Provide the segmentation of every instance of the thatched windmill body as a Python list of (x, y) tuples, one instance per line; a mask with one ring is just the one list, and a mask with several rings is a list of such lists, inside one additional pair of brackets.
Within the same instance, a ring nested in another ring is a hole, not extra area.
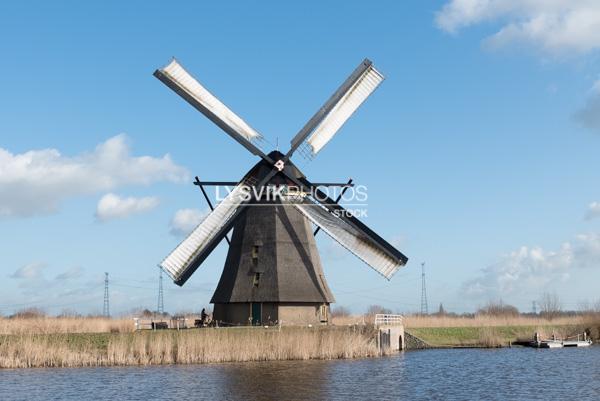
[[(174, 59), (167, 67), (156, 70), (154, 75), (261, 160), (238, 182), (202, 182), (195, 178), (213, 211), (158, 265), (179, 285), (183, 285), (222, 240), (227, 239), (229, 248), (223, 272), (211, 301), (214, 305), (214, 319), (226, 324), (263, 324), (279, 321), (300, 324), (329, 321), (329, 306), (334, 299), (325, 279), (312, 228), (315, 225), (387, 279), (408, 261), (404, 255), (341, 206), (322, 191), (323, 186), (336, 184), (311, 183), (289, 158), (297, 152), (311, 159), (326, 145), (345, 122), (382, 81), (383, 77), (368, 60), (363, 61), (325, 104), (292, 139), (290, 150), (284, 154), (278, 151), (267, 153), (261, 149), (262, 136), (211, 94)], [(232, 185), (233, 189), (214, 208), (204, 189), (205, 185)], [(233, 229), (231, 240), (226, 236)], [(351, 182), (341, 185), (346, 189)]]

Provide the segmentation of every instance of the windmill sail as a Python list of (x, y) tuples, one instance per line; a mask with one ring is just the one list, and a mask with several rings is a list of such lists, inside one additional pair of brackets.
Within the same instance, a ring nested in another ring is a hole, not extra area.
[[(346, 215), (347, 211), (320, 191), (294, 166), (290, 159), (296, 150), (312, 158), (324, 147), (351, 116), (380, 84), (385, 78), (373, 66), (371, 61), (365, 59), (308, 122), (304, 126), (291, 141), (291, 148), (285, 156), (277, 150), (266, 155), (258, 146), (263, 137), (214, 96), (195, 79), (175, 60), (163, 68), (155, 71), (154, 75), (251, 152), (263, 159), (245, 177), (228, 195), (159, 265), (177, 284), (182, 286), (239, 220), (241, 213), (247, 211), (248, 203), (253, 202), (252, 194), (248, 192), (248, 188), (262, 188), (270, 183), (279, 186), (294, 183), (304, 192), (295, 195), (289, 194), (287, 201), (302, 215), (383, 276), (390, 279), (396, 271), (408, 262), (406, 256), (353, 216)], [(314, 191), (314, 196), (303, 195)]]
[[(292, 147), (301, 146), (300, 151), (305, 157), (312, 158), (327, 144), (350, 117), (375, 90), (384, 79), (384, 75), (377, 71), (369, 60), (365, 60), (350, 76), (292, 141)], [(300, 141), (304, 141), (303, 145), (298, 145)]]
[(350, 224), (324, 207), (307, 197), (302, 198), (298, 196), (289, 198), (295, 208), (327, 234), (376, 271), (385, 277), (389, 280), (397, 270), (406, 264), (407, 259), (401, 253), (397, 252), (399, 255), (392, 254), (366, 233)]
[(248, 200), (249, 194), (245, 182), (242, 182), (234, 188), (194, 230), (189, 234), (187, 238), (178, 245), (159, 265), (176, 283), (180, 285), (184, 283), (199, 266), (201, 263), (218, 243), (226, 234), (228, 230), (222, 230), (232, 223), (237, 213), (236, 213), (243, 203)]
[(178, 94), (222, 129), (254, 154), (261, 156), (264, 154), (257, 145), (263, 140), (263, 136), (249, 125), (212, 94), (205, 88), (192, 76), (174, 59), (166, 67), (156, 70), (154, 75)]

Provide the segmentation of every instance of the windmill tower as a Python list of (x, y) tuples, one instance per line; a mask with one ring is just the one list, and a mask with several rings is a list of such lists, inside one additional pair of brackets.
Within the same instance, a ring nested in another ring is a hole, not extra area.
[[(313, 225), (330, 236), (376, 271), (388, 279), (408, 261), (405, 256), (327, 195), (321, 188), (333, 185), (346, 187), (352, 184), (326, 184), (310, 182), (290, 159), (296, 152), (311, 160), (326, 145), (347, 120), (384, 79), (368, 60), (363, 61), (341, 86), (296, 135), (292, 140), (290, 150), (284, 154), (277, 150), (267, 153), (262, 149), (263, 137), (210, 93), (174, 59), (166, 67), (156, 70), (154, 75), (249, 151), (261, 159), (237, 182), (202, 182), (196, 177), (195, 184), (199, 186), (212, 211), (159, 265), (179, 286), (183, 285), (224, 238), (230, 245), (222, 274), (211, 301), (214, 305), (213, 319), (229, 324), (261, 324), (278, 321), (289, 323), (326, 323), (329, 319), (329, 304), (335, 301), (326, 282), (312, 229)], [(208, 185), (231, 185), (234, 189), (214, 208), (204, 189)], [(226, 235), (233, 229), (231, 241)]]

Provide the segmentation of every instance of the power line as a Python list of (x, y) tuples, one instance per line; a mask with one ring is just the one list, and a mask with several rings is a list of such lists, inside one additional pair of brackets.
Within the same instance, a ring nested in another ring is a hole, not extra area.
[(109, 273), (105, 271), (104, 290), (104, 295), (103, 312), (103, 316), (108, 317), (110, 317), (109, 300)]
[(158, 299), (157, 312), (160, 314), (164, 313), (164, 308), (163, 287), (163, 281), (162, 270), (163, 269), (159, 270), (159, 284)]
[(424, 261), (421, 265), (422, 269), (422, 283), (421, 304), (421, 315), (425, 315), (428, 314), (428, 306), (426, 289), (425, 272), (424, 265), (425, 267), (425, 263)]

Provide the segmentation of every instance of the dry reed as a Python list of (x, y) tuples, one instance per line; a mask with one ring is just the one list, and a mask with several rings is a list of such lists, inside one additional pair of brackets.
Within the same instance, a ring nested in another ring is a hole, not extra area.
[(492, 327), (483, 327), (479, 332), (478, 345), (490, 348), (500, 347), (506, 345), (504, 340), (502, 336)]
[(115, 319), (99, 317), (47, 317), (41, 316), (30, 318), (0, 318), (0, 335), (50, 334), (57, 333), (101, 333), (116, 332), (121, 333), (132, 332), (134, 328), (132, 319)]
[[(403, 321), (406, 328), (445, 327), (488, 327), (511, 326), (536, 326), (559, 325), (580, 325), (592, 323), (598, 321), (598, 317), (591, 315), (566, 316), (549, 319), (539, 317), (519, 316), (508, 316), (476, 315), (472, 317), (461, 316), (411, 315), (405, 315)], [(349, 316), (333, 317), (333, 324), (340, 326), (362, 324), (373, 324), (373, 316), (361, 315), (347, 315)]]
[(477, 315), (473, 317), (433, 316), (408, 315), (404, 317), (404, 323), (406, 328), (443, 327), (489, 327), (512, 326), (549, 326), (580, 325), (591, 324), (598, 321), (598, 317), (591, 315), (564, 316), (551, 319), (547, 319), (539, 317), (517, 316), (503, 316)]
[(322, 328), (285, 328), (280, 331), (274, 329), (245, 328), (241, 329), (198, 329), (175, 331), (139, 332), (127, 334), (106, 334), (108, 344), (95, 343), (91, 341), (80, 341), (90, 335), (80, 335), (79, 341), (73, 341), (73, 334), (47, 335), (18, 335), (0, 336), (0, 368), (39, 367), (66, 367), (122, 365), (191, 364), (201, 363), (281, 360), (334, 359), (368, 357), (379, 355), (372, 332), (365, 330)]

